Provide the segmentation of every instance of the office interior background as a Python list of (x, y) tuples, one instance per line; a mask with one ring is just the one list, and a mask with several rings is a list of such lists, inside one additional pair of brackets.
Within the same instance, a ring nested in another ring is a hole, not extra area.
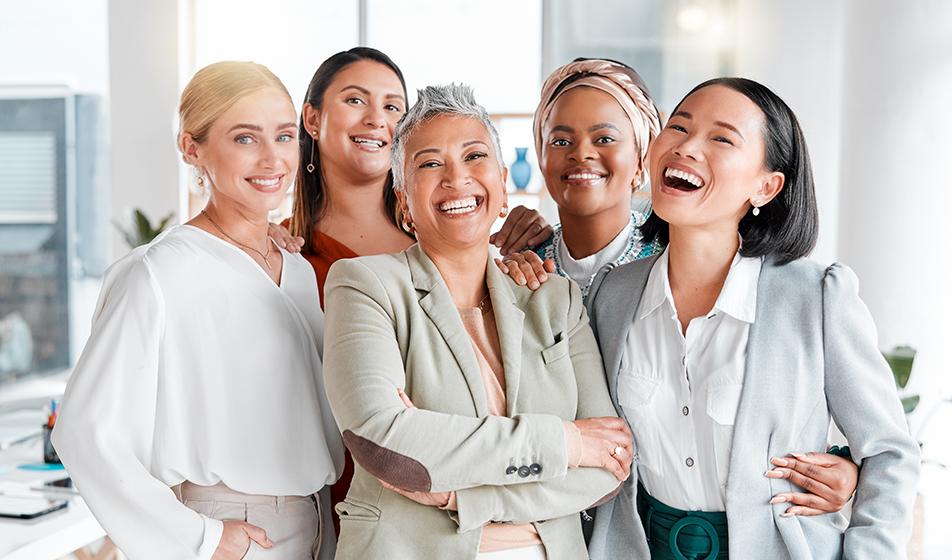
[[(177, 96), (192, 74), (206, 64), (223, 59), (254, 60), (271, 68), (286, 84), (298, 109), (313, 71), (328, 55), (358, 45), (374, 46), (389, 54), (405, 74), (411, 94), (424, 85), (454, 81), (471, 84), (501, 130), (504, 160), (512, 164), (518, 147), (526, 147), (533, 172), (528, 188), (513, 195), (513, 201), (540, 209), (552, 223), (558, 219), (536, 169), (530, 125), (542, 81), (551, 70), (579, 55), (623, 60), (641, 72), (663, 111), (669, 111), (694, 84), (719, 75), (741, 75), (767, 84), (790, 104), (803, 125), (812, 157), (820, 209), (820, 237), (813, 259), (850, 264), (860, 277), (860, 292), (876, 322), (883, 351), (905, 344), (917, 351), (910, 381), (901, 393), (922, 398), (907, 419), (923, 447), (923, 474), (916, 532), (909, 548), (914, 558), (952, 558), (951, 515), (944, 506), (952, 499), (952, 364), (952, 290), (952, 174), (945, 167), (952, 154), (952, 3), (942, 0), (520, 0), (274, 0), (0, 0), (0, 450), (21, 435), (15, 419), (59, 394), (82, 349), (104, 270), (130, 249), (122, 231), (132, 229), (135, 209), (157, 223), (163, 216), (182, 224), (201, 208), (201, 194), (175, 148)], [(0, 451), (0, 482), (9, 470)]]

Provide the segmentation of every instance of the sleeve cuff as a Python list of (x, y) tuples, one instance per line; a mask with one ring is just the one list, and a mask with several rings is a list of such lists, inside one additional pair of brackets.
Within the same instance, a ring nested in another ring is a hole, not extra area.
[(201, 560), (210, 560), (215, 552), (221, 540), (223, 532), (223, 522), (203, 515), (204, 529), (203, 541), (199, 550), (198, 558)]

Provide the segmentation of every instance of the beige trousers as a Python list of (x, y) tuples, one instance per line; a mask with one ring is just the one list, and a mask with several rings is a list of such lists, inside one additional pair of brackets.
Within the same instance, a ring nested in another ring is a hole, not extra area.
[(201, 514), (215, 519), (244, 521), (264, 529), (274, 545), (271, 549), (265, 549), (252, 541), (244, 559), (251, 560), (265, 559), (298, 560), (311, 560), (316, 558), (321, 545), (322, 526), (319, 501), (313, 496), (269, 496), (244, 494), (233, 490), (221, 483), (214, 486), (199, 486), (186, 481), (173, 489), (184, 505)]

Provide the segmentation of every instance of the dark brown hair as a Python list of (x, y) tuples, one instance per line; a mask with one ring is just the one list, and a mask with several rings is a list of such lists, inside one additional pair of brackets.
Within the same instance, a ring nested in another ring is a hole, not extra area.
[[(320, 157), (313, 137), (308, 133), (302, 110), (299, 126), (300, 152), (301, 166), (297, 175), (290, 230), (293, 235), (303, 237), (305, 241), (304, 250), (312, 249), (313, 228), (317, 224), (326, 208), (327, 201)], [(305, 102), (318, 109), (322, 107), (324, 94), (337, 74), (346, 67), (358, 61), (367, 60), (382, 64), (394, 72), (402, 85), (405, 98), (407, 97), (406, 83), (399, 67), (385, 54), (379, 50), (367, 47), (356, 47), (349, 50), (336, 53), (321, 64), (310, 81), (306, 95)], [(392, 172), (388, 172), (382, 195), (387, 213), (395, 225), (399, 228), (396, 209), (397, 200), (393, 188)], [(311, 153), (313, 153), (314, 172), (307, 172), (306, 165), (311, 162)]]

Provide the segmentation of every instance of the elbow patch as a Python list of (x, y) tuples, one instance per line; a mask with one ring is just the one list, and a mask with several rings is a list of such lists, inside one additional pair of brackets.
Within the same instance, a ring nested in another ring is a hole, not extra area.
[(431, 478), (425, 466), (416, 460), (381, 446), (346, 429), (342, 434), (344, 443), (351, 453), (355, 461), (372, 475), (402, 490), (421, 492), (429, 492), (431, 488)]

